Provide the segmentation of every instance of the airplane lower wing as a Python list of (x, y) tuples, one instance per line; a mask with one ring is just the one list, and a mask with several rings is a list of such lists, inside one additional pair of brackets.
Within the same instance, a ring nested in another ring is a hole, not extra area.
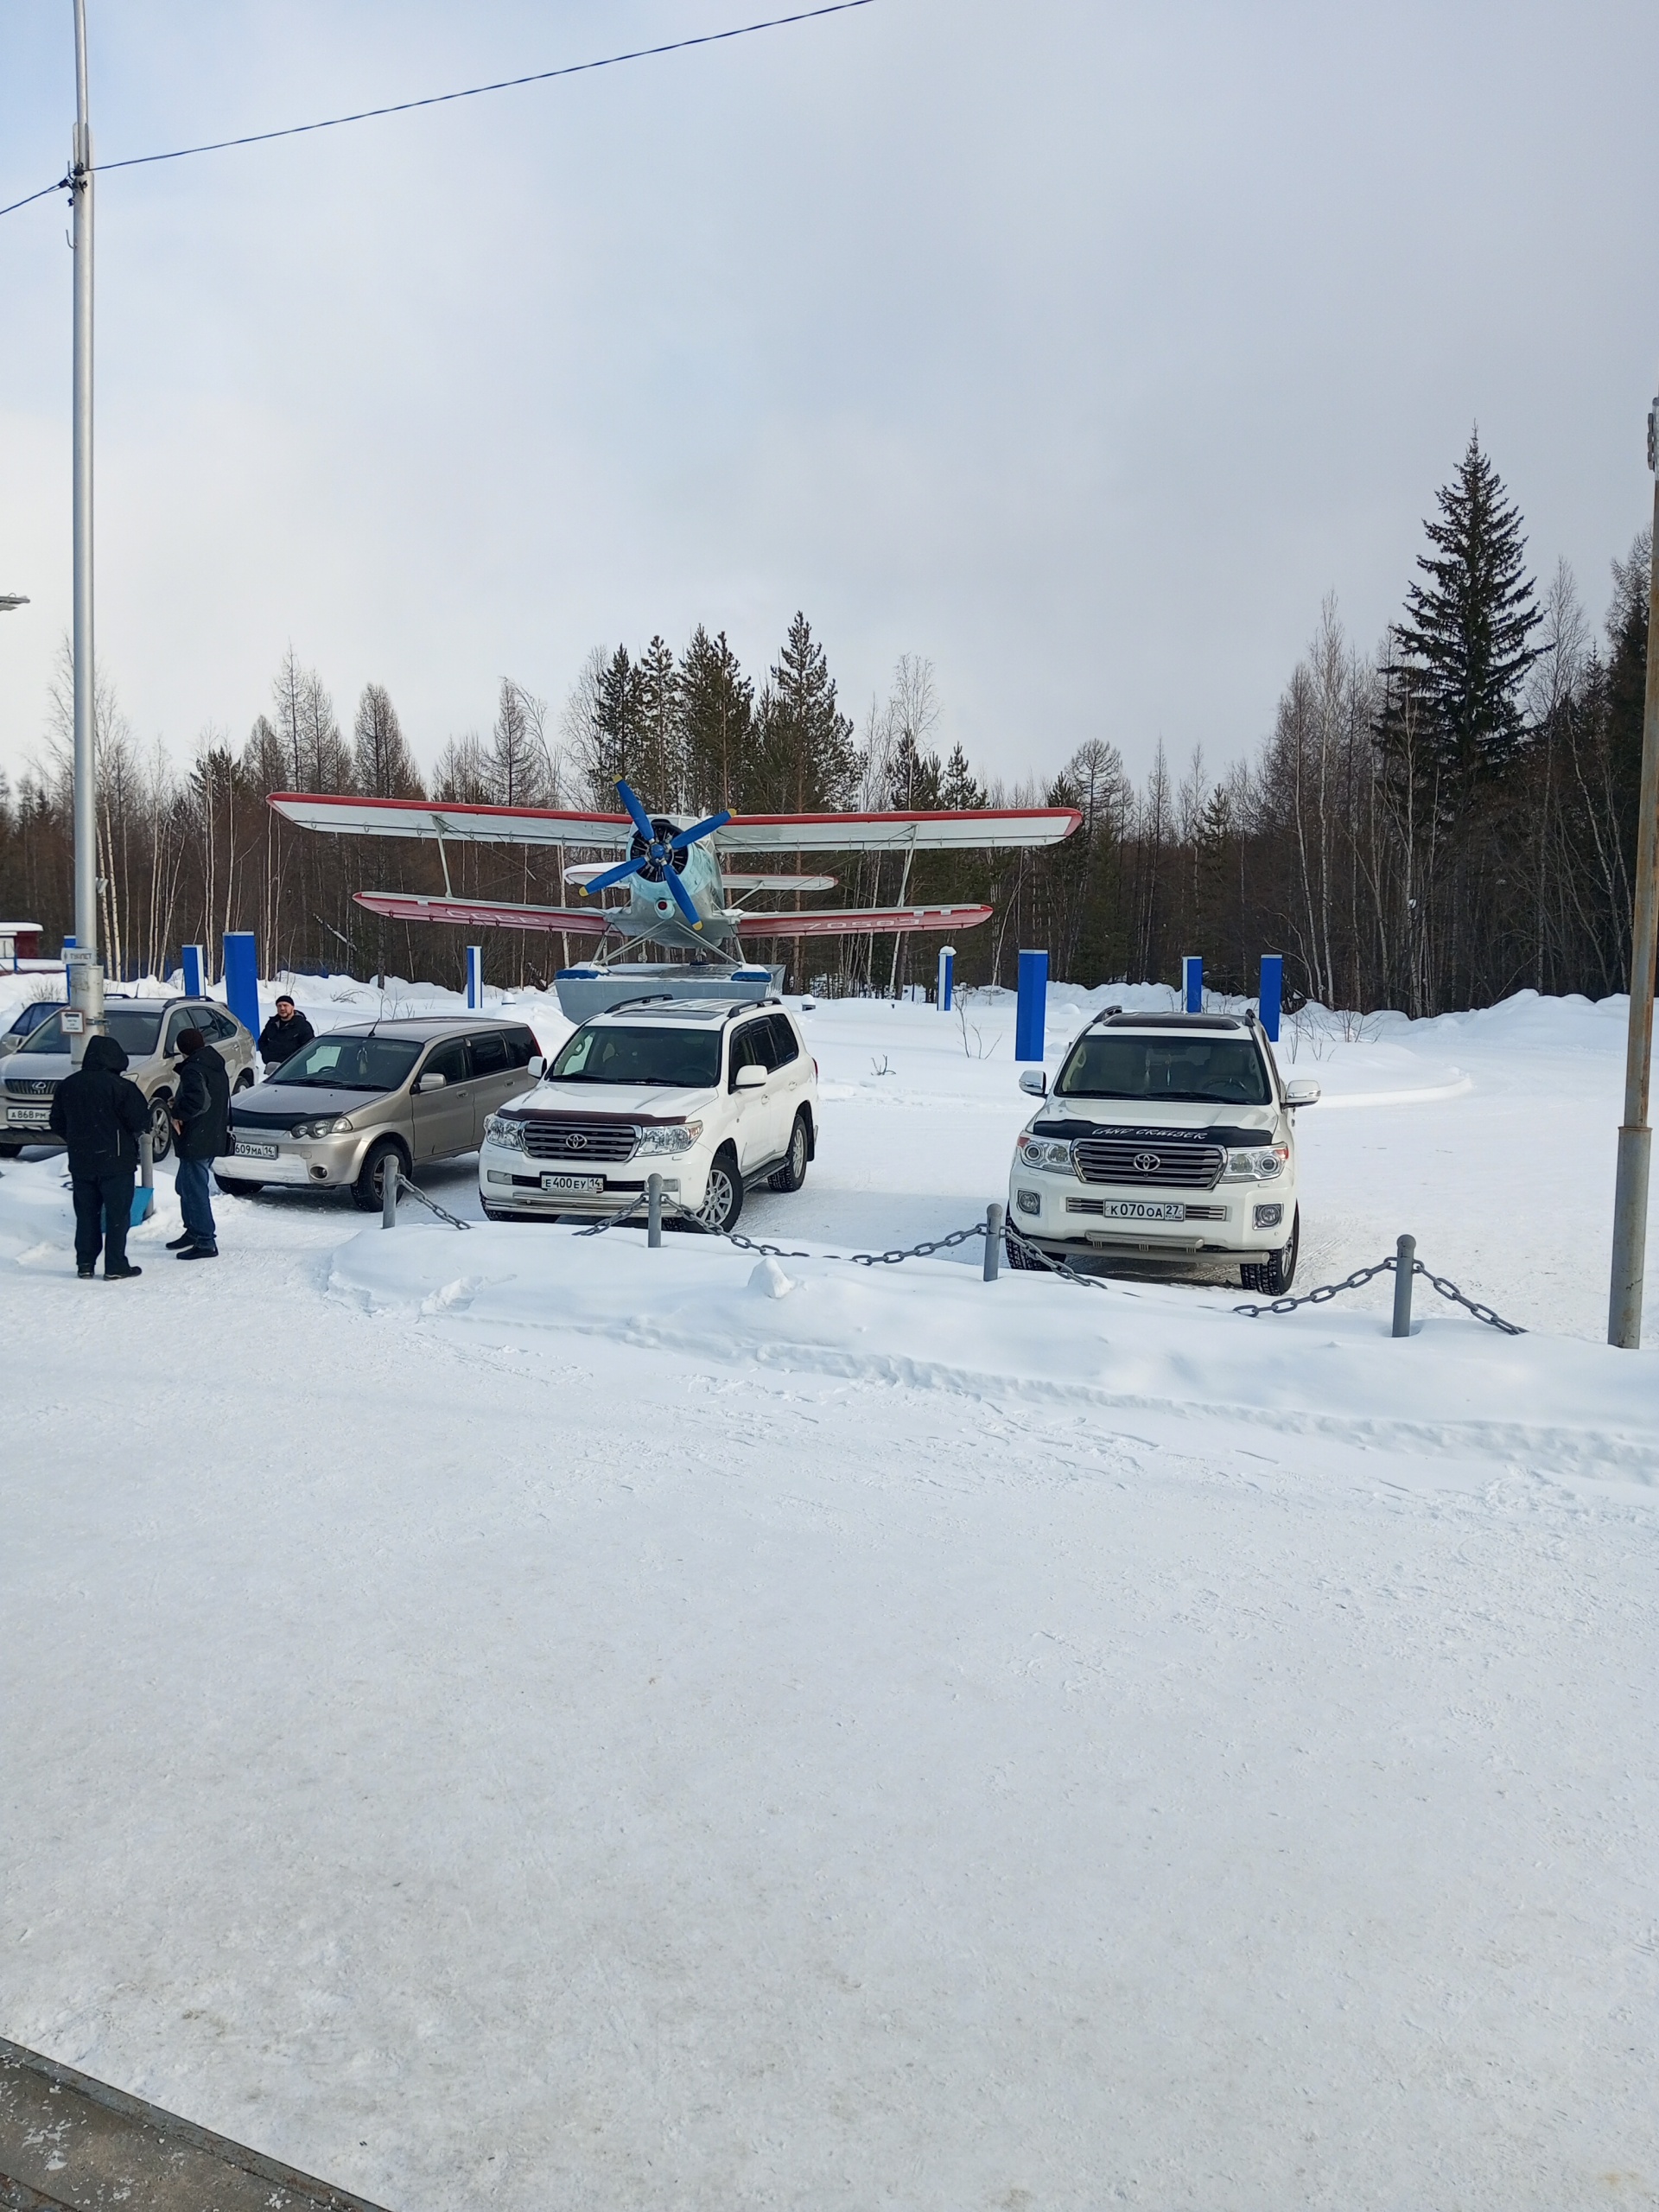
[(407, 893), (356, 893), (354, 901), (371, 912), (396, 920), (440, 924), (464, 927), (499, 927), (597, 937), (604, 936), (612, 918), (612, 912), (599, 906), (574, 910)]
[(741, 938), (830, 937), (870, 934), (897, 934), (931, 931), (956, 931), (978, 926), (989, 918), (995, 909), (986, 905), (918, 905), (912, 906), (867, 910), (849, 909), (740, 913), (735, 925)]

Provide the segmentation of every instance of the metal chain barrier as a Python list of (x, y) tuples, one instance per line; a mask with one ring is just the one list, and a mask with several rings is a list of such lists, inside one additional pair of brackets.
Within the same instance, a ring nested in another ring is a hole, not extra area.
[[(1232, 1310), (1248, 1318), (1285, 1314), (1303, 1307), (1324, 1304), (1385, 1274), (1400, 1274), (1402, 1255), (1391, 1255), (1374, 1265), (1357, 1270), (1338, 1283), (1323, 1286), (1300, 1296), (1287, 1296), (1261, 1304), (1241, 1304)], [(1491, 1306), (1469, 1298), (1449, 1279), (1432, 1274), (1421, 1261), (1412, 1257), (1404, 1262), (1408, 1280), (1421, 1276), (1439, 1294), (1465, 1309), (1478, 1320), (1510, 1337), (1527, 1333), (1523, 1328), (1503, 1319)], [(1405, 1333), (1396, 1314), (1396, 1333)], [(1408, 1325), (1409, 1300), (1404, 1303)]]
[(404, 1195), (412, 1197), (441, 1219), (458, 1230), (470, 1230), (474, 1224), (449, 1212), (405, 1176), (398, 1171), (390, 1183), (393, 1195), (391, 1211), (395, 1219), (395, 1206), (397, 1198)]

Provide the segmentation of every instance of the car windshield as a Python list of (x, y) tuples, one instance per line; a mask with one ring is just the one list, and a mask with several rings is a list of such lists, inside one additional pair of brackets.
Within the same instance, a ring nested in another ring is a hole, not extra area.
[(1182, 1036), (1120, 1036), (1092, 1033), (1077, 1040), (1055, 1084), (1056, 1096), (1137, 1101), (1260, 1105), (1272, 1103), (1267, 1071), (1260, 1054), (1250, 1039)]
[[(118, 1007), (105, 1003), (105, 1026), (108, 1033), (132, 1059), (148, 1058), (156, 1052), (162, 1019), (162, 1010)], [(23, 1052), (66, 1053), (70, 1050), (69, 1041), (63, 1033), (60, 1012), (55, 1012), (35, 1031), (21, 1049)]]
[(396, 1090), (405, 1081), (423, 1046), (419, 1043), (391, 1037), (333, 1034), (316, 1038), (267, 1078), (269, 1084), (289, 1087), (311, 1087), (383, 1093)]
[(619, 1027), (592, 1026), (577, 1031), (558, 1052), (550, 1072), (551, 1080), (626, 1085), (653, 1085), (682, 1088), (711, 1088), (718, 1082), (720, 1031), (684, 1027)]

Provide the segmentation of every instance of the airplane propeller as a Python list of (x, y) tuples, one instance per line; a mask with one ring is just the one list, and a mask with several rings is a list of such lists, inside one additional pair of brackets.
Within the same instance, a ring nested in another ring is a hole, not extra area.
[(658, 836), (657, 827), (626, 781), (619, 779), (616, 787), (638, 831), (637, 842), (644, 847), (626, 861), (597, 876), (581, 888), (583, 898), (640, 874), (661, 868), (661, 878), (691, 928), (700, 931), (704, 924), (683, 884), (672, 857), (730, 822), (731, 816), (723, 811), (666, 838)]

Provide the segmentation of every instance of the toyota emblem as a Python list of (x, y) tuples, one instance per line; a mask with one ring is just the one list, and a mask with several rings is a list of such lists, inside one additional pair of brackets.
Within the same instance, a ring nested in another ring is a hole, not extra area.
[(1150, 1174), (1157, 1171), (1160, 1165), (1160, 1156), (1154, 1153), (1141, 1152), (1135, 1156), (1133, 1164), (1136, 1171), (1144, 1174)]
[(567, 1137), (566, 1141), (567, 1149), (573, 1150), (585, 1149), (588, 1141), (584, 1133), (578, 1131), (570, 1133)]

